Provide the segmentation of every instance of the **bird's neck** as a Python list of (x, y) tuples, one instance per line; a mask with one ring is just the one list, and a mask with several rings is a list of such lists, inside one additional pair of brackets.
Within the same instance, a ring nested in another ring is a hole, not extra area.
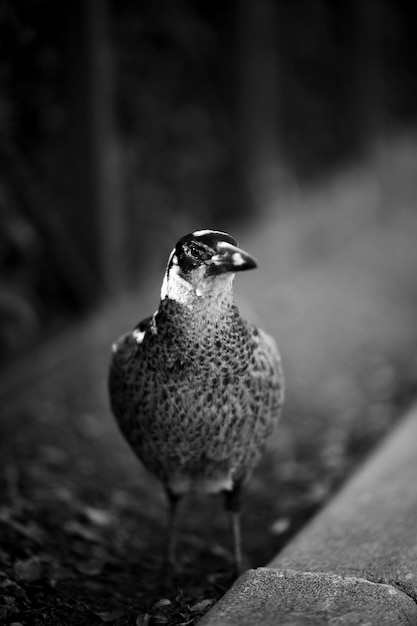
[(197, 313), (203, 314), (205, 310), (210, 309), (214, 312), (221, 309), (229, 303), (233, 303), (233, 286), (234, 274), (230, 273), (226, 273), (218, 276), (208, 277), (201, 273), (196, 272), (188, 279), (184, 278), (182, 274), (174, 267), (165, 278), (161, 290), (161, 304), (167, 300), (176, 302), (180, 306), (194, 314)]
[(212, 288), (197, 292), (188, 290), (185, 300), (171, 298), (167, 295), (161, 299), (160, 305), (154, 317), (154, 330), (150, 337), (151, 341), (156, 340), (158, 349), (162, 350), (163, 365), (170, 373), (174, 372), (190, 372), (196, 376), (205, 376), (210, 374), (225, 375), (226, 371), (233, 373), (236, 369), (236, 364), (232, 356), (234, 355), (245, 363), (249, 361), (251, 348), (246, 324), (242, 319), (234, 302), (232, 287), (232, 276), (220, 284), (217, 276)]
[(200, 333), (203, 337), (224, 327), (233, 325), (238, 315), (237, 309), (234, 301), (232, 285), (234, 277), (230, 276), (213, 279), (212, 283), (204, 283), (200, 285), (178, 284), (173, 288), (167, 290), (167, 294), (161, 300), (156, 320), (159, 328), (174, 329), (176, 333), (193, 335)]

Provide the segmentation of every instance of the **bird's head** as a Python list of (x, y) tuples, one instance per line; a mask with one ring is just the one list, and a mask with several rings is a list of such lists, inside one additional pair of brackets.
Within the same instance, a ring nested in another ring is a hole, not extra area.
[(169, 258), (165, 276), (161, 291), (161, 299), (169, 298), (187, 305), (196, 298), (214, 298), (231, 288), (235, 272), (251, 269), (257, 266), (255, 259), (237, 246), (237, 242), (227, 233), (214, 230), (199, 230), (184, 236), (178, 241)]

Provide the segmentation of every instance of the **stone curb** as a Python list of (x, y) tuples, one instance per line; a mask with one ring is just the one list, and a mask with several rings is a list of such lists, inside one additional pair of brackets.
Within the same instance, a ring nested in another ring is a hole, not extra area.
[(202, 626), (234, 625), (239, 626), (287, 626), (335, 624), (342, 626), (370, 625), (388, 626), (400, 624), (417, 624), (417, 605), (405, 594), (389, 585), (373, 583), (360, 578), (323, 573), (297, 572), (290, 570), (276, 570), (268, 568), (259, 568), (255, 570), (250, 570), (240, 577), (232, 588), (199, 623)]
[(280, 624), (291, 626), (303, 626), (319, 624), (349, 625), (358, 624), (369, 626), (417, 624), (417, 405), (358, 472), (329, 504), (267, 567), (247, 571), (200, 622), (202, 626), (250, 626)]

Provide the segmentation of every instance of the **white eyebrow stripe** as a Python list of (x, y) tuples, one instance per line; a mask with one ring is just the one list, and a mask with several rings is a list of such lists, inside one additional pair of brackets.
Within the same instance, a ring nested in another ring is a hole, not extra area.
[(204, 230), (199, 230), (192, 232), (193, 236), (197, 236), (198, 237), (210, 234), (214, 234), (227, 235), (227, 233), (223, 231), (214, 230), (208, 229), (202, 229)]

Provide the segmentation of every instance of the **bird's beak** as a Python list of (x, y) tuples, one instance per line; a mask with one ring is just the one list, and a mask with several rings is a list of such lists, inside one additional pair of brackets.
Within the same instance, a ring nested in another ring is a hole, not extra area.
[(217, 254), (212, 257), (207, 263), (209, 275), (216, 275), (228, 272), (234, 272), (257, 268), (257, 262), (253, 257), (243, 250), (227, 242), (219, 242), (217, 246)]

